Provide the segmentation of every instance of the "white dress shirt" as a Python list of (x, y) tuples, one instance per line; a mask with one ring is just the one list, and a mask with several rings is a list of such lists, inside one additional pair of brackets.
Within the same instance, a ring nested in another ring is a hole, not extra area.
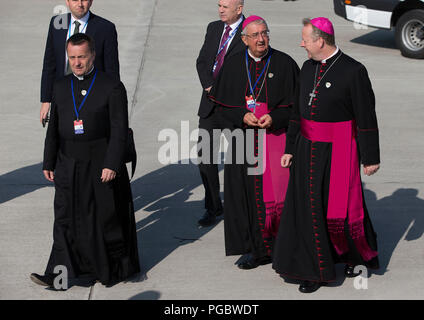
[[(67, 34), (66, 41), (70, 38), (69, 37), (73, 35), (75, 28), (75, 21), (78, 21), (80, 24), (79, 29), (79, 33), (85, 33), (87, 28), (89, 16), (90, 16), (90, 12), (86, 12), (88, 13), (83, 17), (80, 19), (75, 19), (73, 15), (71, 13), (70, 31), (68, 25), (68, 30)], [(65, 75), (67, 71), (68, 58), (66, 48), (65, 49)]]
[[(242, 20), (242, 15), (236, 22), (230, 25), (231, 29), (230, 34), (231, 35), (233, 31), (234, 31), (237, 26), (238, 25), (240, 24)], [(227, 51), (231, 44), (231, 43), (233, 40), (235, 36), (235, 34), (228, 42), (227, 47), (226, 45), (226, 49)], [(225, 24), (221, 37), (220, 44), (222, 40), (222, 37), (224, 36), (226, 27), (227, 27), (227, 24)], [(240, 27), (238, 28), (241, 28), (241, 24)], [(218, 50), (220, 49), (219, 47)]]

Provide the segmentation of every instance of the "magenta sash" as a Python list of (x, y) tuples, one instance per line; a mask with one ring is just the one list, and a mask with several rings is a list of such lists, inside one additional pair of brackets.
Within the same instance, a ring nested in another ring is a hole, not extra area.
[(301, 133), (307, 140), (332, 143), (329, 195), (327, 214), (327, 220), (330, 237), (337, 254), (341, 255), (349, 251), (348, 244), (345, 234), (344, 228), (346, 217), (348, 217), (349, 231), (357, 249), (364, 261), (368, 261), (379, 254), (370, 248), (365, 237), (363, 220), (364, 218), (364, 213), (362, 193), (362, 185), (360, 177), (360, 169), (356, 138), (356, 125), (354, 121), (333, 122), (317, 122), (308, 120), (301, 118)]
[[(278, 231), (280, 219), (283, 208), (289, 177), (289, 168), (281, 168), (281, 158), (284, 153), (286, 141), (286, 133), (285, 128), (271, 132), (267, 131), (262, 142), (263, 144), (263, 153), (265, 168), (263, 175), (262, 192), (263, 190), (263, 200), (265, 204), (266, 216), (263, 234), (264, 238), (275, 237)], [(257, 103), (254, 114), (258, 119), (269, 112), (267, 103)]]

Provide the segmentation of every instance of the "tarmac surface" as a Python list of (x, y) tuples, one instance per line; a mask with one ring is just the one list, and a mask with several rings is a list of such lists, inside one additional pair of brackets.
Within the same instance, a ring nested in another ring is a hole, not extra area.
[[(108, 288), (98, 283), (90, 287), (75, 286), (64, 292), (48, 291), (29, 280), (30, 272), (44, 272), (52, 244), (53, 202), (54, 187), (42, 177), (41, 164), (45, 131), (39, 123), (39, 95), (41, 70), (49, 19), (64, 1), (56, 0), (30, 1), (17, 0), (0, 2), (0, 93), (1, 101), (0, 136), (0, 299), (66, 299), (96, 300), (109, 299), (130, 300), (181, 299), (257, 300), (328, 299), (424, 299), (424, 280), (422, 276), (424, 265), (424, 178), (423, 99), (424, 61), (404, 58), (396, 48), (392, 31), (358, 28), (334, 14), (332, 0), (300, 0), (295, 2), (246, 0), (244, 15), (256, 14), (265, 18), (270, 26), (271, 46), (291, 55), (301, 67), (307, 55), (300, 46), (301, 20), (305, 17), (327, 16), (334, 22), (338, 47), (367, 66), (376, 96), (380, 134), (382, 167), (376, 176), (364, 177), (366, 199), (374, 227), (378, 235), (381, 269), (371, 273), (367, 279), (345, 279), (340, 264), (337, 282), (308, 295), (299, 293), (297, 284), (286, 283), (267, 265), (249, 271), (239, 270), (235, 264), (239, 256), (225, 257), (222, 219), (215, 227), (198, 229), (197, 221), (204, 212), (204, 193), (197, 167), (188, 159), (197, 139), (194, 131), (198, 125), (197, 111), (202, 91), (195, 67), (195, 61), (203, 41), (208, 22), (218, 19), (216, 0), (149, 0), (95, 1), (91, 11), (114, 22), (117, 26), (122, 80), (128, 91), (131, 126), (134, 130), (139, 159), (132, 185), (136, 215), (139, 250), (142, 273), (134, 279)], [(166, 143), (162, 137), (173, 131), (180, 140), (175, 158), (168, 163), (159, 161), (159, 155)], [(367, 289), (355, 289), (359, 283)]]

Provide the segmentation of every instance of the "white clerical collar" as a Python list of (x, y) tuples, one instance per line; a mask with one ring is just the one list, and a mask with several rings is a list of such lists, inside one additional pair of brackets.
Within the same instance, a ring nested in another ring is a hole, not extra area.
[(251, 54), (250, 49), (248, 49), (248, 53), (251, 58), (255, 60), (255, 62), (257, 62), (261, 61), (263, 57), (265, 57), (268, 53), (269, 48), (267, 51), (264, 55), (258, 58), (254, 56)]
[(84, 80), (84, 77), (90, 74), (94, 69), (94, 65), (93, 65), (90, 71), (85, 74), (81, 76), (79, 76), (74, 73), (72, 74), (77, 78), (79, 79), (77, 80)]
[(88, 11), (86, 15), (80, 19), (76, 19), (71, 13), (71, 25), (74, 24), (75, 21), (78, 21), (82, 27), (83, 26), (88, 22), (88, 20), (90, 15), (90, 11)]
[(336, 50), (331, 55), (325, 59), (321, 60), (321, 63), (326, 63), (327, 61), (328, 60), (334, 56), (339, 52), (339, 48), (340, 47), (336, 46)]
[[(241, 16), (236, 22), (230, 25), (228, 26), (230, 26), (232, 31), (235, 30), (236, 27), (241, 23), (243, 16)], [(228, 24), (225, 24), (225, 28), (227, 25)]]

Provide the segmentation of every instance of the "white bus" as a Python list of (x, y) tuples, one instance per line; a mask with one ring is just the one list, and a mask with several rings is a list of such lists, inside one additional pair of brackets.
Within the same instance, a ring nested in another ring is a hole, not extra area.
[(402, 54), (407, 57), (420, 59), (424, 58), (424, 0), (333, 0), (335, 13), (340, 16), (348, 20), (358, 23), (374, 27), (385, 29), (395, 28), (395, 37), (396, 43)]

